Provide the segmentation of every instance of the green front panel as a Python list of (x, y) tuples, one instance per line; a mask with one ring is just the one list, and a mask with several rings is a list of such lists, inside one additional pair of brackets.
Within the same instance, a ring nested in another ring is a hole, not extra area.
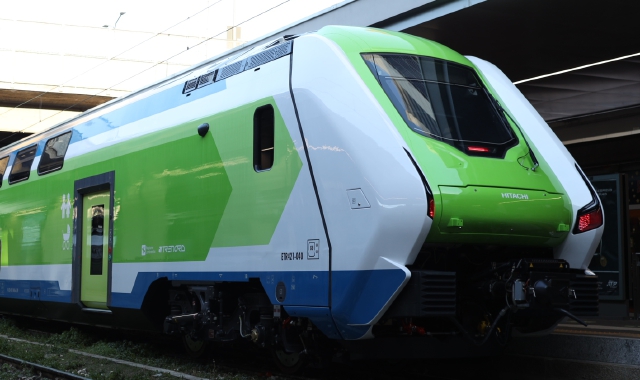
[(107, 295), (108, 263), (109, 210), (110, 206), (110, 191), (104, 191), (98, 193), (86, 194), (83, 201), (84, 209), (82, 215), (82, 237), (81, 260), (81, 282), (80, 299), (86, 307), (106, 309)]
[(455, 241), (461, 243), (502, 243), (522, 245), (555, 245), (567, 236), (571, 220), (571, 212), (564, 207), (565, 195), (531, 190), (471, 186), (463, 187), (439, 186), (442, 209), (436, 211), (435, 224), (438, 228), (432, 228), (429, 237), (429, 241)]
[(336, 42), (343, 50), (358, 73), (404, 139), (418, 163), (427, 176), (429, 182), (439, 185), (458, 186), (475, 185), (479, 186), (514, 187), (563, 193), (552, 177), (554, 173), (545, 173), (540, 167), (535, 171), (525, 170), (532, 165), (523, 137), (511, 122), (512, 129), (519, 139), (519, 144), (509, 149), (503, 159), (469, 156), (448, 144), (420, 135), (408, 127), (374, 76), (362, 57), (361, 53), (400, 53), (427, 56), (454, 62), (474, 68), (473, 64), (462, 55), (438, 43), (401, 33), (382, 30), (344, 27), (326, 27), (317, 32)]
[[(458, 202), (467, 206), (477, 201), (477, 197), (466, 190), (455, 195), (450, 193), (440, 194), (441, 189), (448, 187), (465, 189), (486, 188), (524, 189), (535, 194), (565, 194), (564, 189), (547, 164), (542, 165), (534, 171), (527, 169), (533, 166), (524, 138), (512, 121), (508, 121), (520, 142), (507, 151), (504, 158), (494, 158), (470, 156), (448, 144), (416, 133), (407, 125), (363, 59), (362, 53), (395, 53), (427, 56), (458, 63), (475, 69), (474, 65), (462, 55), (438, 43), (401, 33), (382, 30), (331, 26), (322, 28), (318, 33), (332, 40), (340, 46), (355, 69), (405, 141), (417, 163), (423, 171), (433, 191), (437, 218), (445, 214), (450, 218), (457, 218), (463, 207)], [(532, 224), (520, 221), (520, 208), (502, 205), (502, 216), (506, 219), (489, 218), (481, 212), (465, 211), (465, 227), (472, 222), (474, 233), (452, 233), (446, 228), (432, 228), (428, 237), (428, 242), (479, 243), (484, 242), (500, 244), (558, 244), (564, 239), (566, 233), (545, 236), (525, 233), (519, 237), (504, 232), (488, 232), (477, 227), (485, 223), (498, 223), (502, 231), (513, 223), (519, 228), (551, 232), (556, 230), (560, 222), (571, 226), (571, 205), (568, 196), (557, 195), (557, 199), (544, 205), (552, 217), (541, 225), (540, 219)], [(487, 199), (486, 212), (495, 213), (496, 203)], [(534, 211), (528, 218), (537, 218), (541, 216), (540, 212)], [(485, 80), (485, 84), (494, 97), (498, 97)], [(538, 160), (544, 164), (544, 156), (537, 154)]]

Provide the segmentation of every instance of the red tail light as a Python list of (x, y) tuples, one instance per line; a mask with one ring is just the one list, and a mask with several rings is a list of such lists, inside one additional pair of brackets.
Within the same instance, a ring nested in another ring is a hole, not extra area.
[(582, 233), (591, 230), (595, 229), (603, 225), (603, 214), (598, 195), (597, 194), (584, 174), (579, 168), (576, 163), (576, 168), (585, 183), (591, 194), (592, 198), (592, 201), (577, 211), (577, 220), (573, 230), (574, 234)]
[(435, 215), (435, 203), (433, 197), (431, 197), (427, 200), (429, 200), (428, 215), (430, 218), (434, 219)]
[(490, 153), (490, 149), (486, 147), (476, 146), (469, 146), (468, 145), (467, 150), (471, 152)]
[(579, 216), (578, 225), (578, 232), (585, 232), (599, 227), (602, 225), (603, 221), (602, 209), (599, 206), (597, 209), (586, 214)]

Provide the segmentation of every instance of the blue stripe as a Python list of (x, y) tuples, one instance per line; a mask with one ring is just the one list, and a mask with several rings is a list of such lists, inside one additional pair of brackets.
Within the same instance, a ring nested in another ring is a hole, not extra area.
[(18, 280), (0, 280), (0, 298), (7, 298), (40, 301), (62, 302), (69, 303), (71, 302), (71, 290), (60, 290), (59, 283), (58, 281), (40, 281)]
[[(284, 272), (162, 272), (138, 273), (131, 293), (111, 293), (112, 306), (117, 307), (140, 309), (143, 299), (151, 283), (159, 279), (164, 278), (173, 281), (189, 281), (212, 282), (217, 281), (240, 282), (247, 282), (252, 278), (259, 278), (272, 304), (324, 307), (328, 307), (328, 299), (329, 277), (327, 271), (301, 272)], [(286, 286), (286, 298), (281, 304), (276, 298), (276, 286), (281, 282)]]
[(346, 339), (360, 339), (370, 328), (367, 324), (383, 309), (395, 292), (402, 284), (406, 277), (405, 271), (399, 269), (387, 270), (345, 271), (332, 271), (332, 315), (341, 335)]
[(226, 89), (226, 80), (223, 80), (194, 91), (186, 95), (182, 94), (183, 83), (116, 109), (105, 114), (78, 125), (73, 128), (74, 132), (70, 144), (125, 125), (202, 98)]
[[(252, 278), (259, 278), (272, 304), (281, 305), (292, 316), (307, 317), (331, 339), (360, 339), (370, 328), (369, 323), (384, 307), (405, 279), (405, 271), (398, 270), (334, 271), (332, 279), (332, 295), (333, 305), (328, 305), (329, 271), (303, 272), (162, 272), (138, 273), (131, 293), (111, 293), (111, 307), (139, 309), (150, 286), (156, 280), (211, 282), (219, 281), (234, 282), (247, 282)], [(31, 300), (51, 301), (71, 303), (71, 291), (61, 291), (57, 281), (25, 281), (3, 280), (0, 283), (0, 298), (13, 298)], [(276, 299), (276, 287), (281, 281), (286, 287), (286, 297), (282, 303)]]

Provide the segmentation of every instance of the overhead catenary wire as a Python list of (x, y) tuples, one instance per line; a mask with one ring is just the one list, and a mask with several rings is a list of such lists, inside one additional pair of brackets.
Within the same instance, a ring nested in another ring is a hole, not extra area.
[(86, 100), (90, 99), (103, 93), (104, 92), (109, 90), (146, 72), (153, 68), (174, 58), (219, 36), (258, 17), (263, 15), (287, 3), (292, 0), (285, 0), (272, 7), (245, 20), (234, 25), (212, 36), (207, 38), (202, 41), (175, 54), (163, 60), (158, 62), (147, 68), (115, 84), (92, 95), (88, 95), (72, 105), (43, 119), (19, 131), (17, 131), (6, 137), (0, 140), (0, 143), (10, 138), (18, 133), (23, 133), (31, 128), (44, 121), (72, 108)]
[[(68, 83), (82, 76), (123, 55), (138, 47), (156, 37), (163, 34), (177, 26), (187, 21), (224, 0), (219, 0), (214, 3), (209, 5), (183, 20), (159, 32), (135, 45), (111, 57), (66, 81), (48, 90), (43, 92), (32, 98), (23, 102), (0, 114), (1, 116), (14, 110), (53, 91), (64, 86)], [(32, 125), (23, 130), (23, 131), (34, 126)], [(77, 102), (74, 106), (78, 104)]]

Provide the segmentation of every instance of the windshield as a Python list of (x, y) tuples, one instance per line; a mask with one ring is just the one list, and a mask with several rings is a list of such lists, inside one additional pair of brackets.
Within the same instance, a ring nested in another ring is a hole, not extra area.
[(498, 157), (503, 157), (506, 149), (516, 144), (518, 140), (502, 115), (498, 112), (489, 95), (472, 69), (455, 63), (428, 57), (396, 54), (363, 54), (363, 57), (395, 107), (409, 127), (418, 133), (452, 145), (468, 154)]

